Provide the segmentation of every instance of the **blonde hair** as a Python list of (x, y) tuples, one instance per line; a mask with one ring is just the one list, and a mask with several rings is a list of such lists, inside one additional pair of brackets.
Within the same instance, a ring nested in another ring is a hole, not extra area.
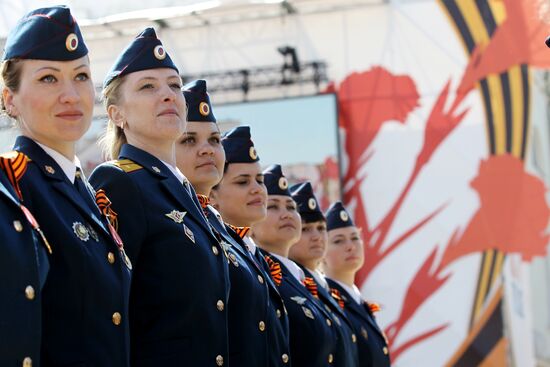
[[(13, 92), (17, 92), (20, 88), (22, 69), (22, 64), (20, 59), (10, 59), (2, 62), (0, 69), (0, 73), (1, 81), (3, 86), (9, 89)], [(0, 111), (10, 117), (15, 118), (7, 111), (4, 99), (2, 96), (0, 103)]]
[[(103, 152), (105, 158), (108, 160), (116, 159), (120, 152), (122, 146), (128, 142), (123, 129), (115, 124), (111, 119), (108, 119), (105, 131), (98, 141), (98, 143)], [(110, 105), (117, 105), (121, 103), (122, 96), (121, 95), (121, 87), (125, 80), (125, 76), (113, 79), (103, 90), (102, 94), (104, 106), (106, 111)]]

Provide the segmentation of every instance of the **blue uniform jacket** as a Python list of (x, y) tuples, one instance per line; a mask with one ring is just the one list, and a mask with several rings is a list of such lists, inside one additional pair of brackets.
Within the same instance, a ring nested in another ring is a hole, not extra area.
[(357, 342), (357, 338), (353, 329), (353, 325), (337, 302), (321, 284), (319, 284), (313, 274), (306, 268), (301, 265), (306, 277), (310, 277), (314, 280), (317, 287), (318, 295), (318, 301), (322, 303), (326, 311), (330, 314), (333, 321), (336, 325), (336, 329), (338, 336), (337, 348), (333, 365), (337, 367), (358, 367), (359, 365)]
[(117, 213), (118, 229), (134, 267), (130, 303), (131, 367), (152, 366), (228, 366), (227, 307), (229, 288), (228, 265), (218, 241), (212, 232), (198, 203), (193, 189), (189, 186), (190, 193), (160, 160), (146, 152), (131, 145), (127, 144), (122, 147), (118, 161), (104, 163), (96, 168), (90, 178), (91, 184), (97, 189), (103, 188), (112, 202), (112, 208)]
[(384, 334), (378, 326), (372, 314), (365, 303), (359, 304), (353, 300), (351, 296), (346, 290), (333, 280), (327, 278), (330, 287), (338, 290), (344, 302), (344, 309), (349, 319), (353, 325), (357, 339), (360, 367), (382, 367), (391, 365), (390, 361), (389, 352)]
[(264, 272), (257, 260), (253, 258), (244, 245), (241, 238), (231, 229), (222, 224), (210, 209), (207, 216), (214, 228), (221, 236), (229, 258), (229, 271), (231, 283), (231, 290), (229, 300), (229, 354), (230, 365), (238, 367), (279, 366), (290, 366), (289, 355), (288, 319), (285, 310), (283, 301), (271, 280), (270, 276)]
[[(276, 257), (271, 255), (270, 259), (281, 267), (282, 279), (278, 287), (288, 312), (290, 332), (290, 356), (293, 367), (324, 367), (333, 366), (337, 340), (337, 334), (331, 318), (324, 308), (290, 272)], [(264, 250), (258, 250), (265, 254)]]
[(51, 157), (30, 138), (19, 136), (13, 148), (27, 155), (30, 159), (26, 172), (20, 181), (24, 205), (34, 214), (52, 249), (49, 273), (42, 292), (42, 337), (41, 362), (43, 366), (128, 366), (129, 341), (128, 336), (128, 304), (130, 285), (130, 271), (122, 260), (119, 249), (107, 227), (107, 221), (100, 213), (91, 192), (87, 200), (82, 196)]
[(20, 208), (19, 200), (4, 173), (0, 169), (0, 321), (0, 366), (22, 366), (25, 359), (32, 362), (34, 366), (40, 366), (41, 316), (41, 297), (42, 289), (49, 267), (46, 251), (41, 239), (34, 231)]

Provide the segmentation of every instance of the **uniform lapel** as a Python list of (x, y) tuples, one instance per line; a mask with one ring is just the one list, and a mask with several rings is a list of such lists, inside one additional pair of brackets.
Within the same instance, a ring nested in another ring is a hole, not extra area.
[(336, 301), (321, 284), (319, 284), (313, 274), (306, 268), (302, 267), (303, 270), (306, 276), (310, 277), (314, 280), (317, 285), (317, 288), (319, 297), (324, 304), (329, 303), (332, 307), (333, 312), (336, 312), (340, 318), (344, 319), (345, 321), (349, 323), (348, 319), (343, 311)]
[(358, 304), (345, 289), (335, 282), (330, 282), (331, 287), (338, 289), (344, 299), (345, 309), (349, 310), (364, 320), (371, 325), (371, 327), (375, 330), (384, 338), (384, 335), (376, 323), (374, 318), (366, 308), (367, 307), (364, 303)]
[(119, 159), (126, 158), (133, 161), (141, 166), (159, 179), (160, 184), (166, 192), (170, 194), (187, 212), (190, 216), (206, 230), (211, 236), (215, 237), (202, 212), (185, 188), (169, 170), (162, 161), (148, 153), (131, 145), (127, 144), (122, 147), (119, 157)]
[(286, 266), (280, 262), (274, 257), (272, 257), (274, 261), (278, 261), (282, 269), (283, 277), (283, 282), (288, 282), (289, 285), (301, 295), (307, 298), (314, 307), (322, 313), (324, 317), (330, 319), (330, 317), (326, 310), (319, 303), (307, 289), (307, 288), (300, 283), (290, 272)]
[(14, 150), (19, 151), (27, 155), (37, 166), (42, 172), (45, 177), (51, 181), (52, 187), (74, 204), (84, 217), (88, 219), (98, 227), (102, 231), (110, 236), (109, 232), (104, 225), (99, 216), (99, 209), (94, 213), (83, 197), (78, 192), (62, 171), (61, 167), (39, 146), (31, 139), (20, 135), (16, 140)]

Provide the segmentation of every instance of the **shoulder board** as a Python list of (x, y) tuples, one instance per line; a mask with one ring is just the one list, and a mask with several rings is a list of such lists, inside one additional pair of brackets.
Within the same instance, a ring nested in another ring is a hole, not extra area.
[(124, 171), (128, 173), (142, 169), (144, 168), (133, 161), (129, 159), (123, 159), (121, 160), (116, 160), (109, 162), (111, 163)]

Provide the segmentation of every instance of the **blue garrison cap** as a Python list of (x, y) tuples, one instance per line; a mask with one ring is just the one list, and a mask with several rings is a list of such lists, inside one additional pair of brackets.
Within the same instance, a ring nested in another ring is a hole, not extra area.
[(82, 57), (88, 54), (88, 51), (77, 23), (71, 14), (70, 9), (64, 6), (51, 7), (36, 9), (30, 12), (21, 19), (10, 33), (6, 41), (4, 48), (3, 61), (11, 59), (30, 59), (60, 61), (71, 61)]
[(216, 122), (216, 119), (214, 115), (207, 90), (206, 81), (204, 80), (196, 80), (185, 85), (183, 89), (183, 93), (188, 107), (187, 121), (204, 122)]
[(259, 161), (259, 157), (254, 146), (250, 133), (250, 126), (239, 126), (223, 134), (221, 142), (226, 156), (226, 164), (235, 163), (251, 163)]
[(151, 69), (162, 68), (171, 68), (179, 72), (177, 68), (164, 48), (161, 41), (158, 39), (154, 29), (149, 26), (139, 34), (125, 49), (119, 56), (105, 78), (103, 85), (104, 89), (115, 79), (134, 72)]
[(264, 177), (264, 183), (267, 189), (268, 195), (276, 195), (291, 196), (289, 189), (288, 181), (284, 175), (281, 166), (276, 164), (270, 166), (263, 171)]
[(327, 230), (329, 231), (335, 229), (347, 227), (356, 226), (355, 225), (349, 214), (341, 202), (337, 201), (338, 202), (333, 203), (326, 212)]
[(319, 204), (314, 194), (312, 186), (309, 181), (304, 183), (294, 184), (290, 189), (292, 197), (297, 204), (299, 213), (303, 221), (307, 223), (320, 221), (324, 221), (325, 218), (319, 206)]

